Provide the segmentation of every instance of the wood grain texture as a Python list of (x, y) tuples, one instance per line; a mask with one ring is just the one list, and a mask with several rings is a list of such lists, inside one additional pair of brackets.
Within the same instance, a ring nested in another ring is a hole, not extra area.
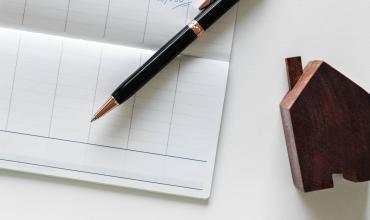
[[(281, 111), (294, 183), (300, 190), (307, 192), (329, 188), (333, 187), (332, 174), (342, 174), (345, 179), (355, 182), (370, 181), (370, 96), (367, 92), (352, 81), (323, 61), (313, 61), (308, 64), (303, 73), (286, 96), (281, 103)], [(288, 79), (292, 76), (293, 80), (298, 75), (297, 64), (301, 59), (294, 58), (287, 61), (288, 69)]]

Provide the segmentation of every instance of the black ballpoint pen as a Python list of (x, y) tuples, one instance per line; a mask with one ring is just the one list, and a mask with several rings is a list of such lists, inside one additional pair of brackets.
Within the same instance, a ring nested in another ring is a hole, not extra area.
[(98, 111), (94, 116), (91, 121), (92, 122), (100, 118), (129, 99), (176, 57), (183, 51), (194, 41), (199, 37), (214, 23), (235, 5), (240, 0), (204, 0), (202, 4), (198, 7), (203, 11), (196, 17), (158, 51), (145, 63), (122, 83), (112, 94), (103, 106)]

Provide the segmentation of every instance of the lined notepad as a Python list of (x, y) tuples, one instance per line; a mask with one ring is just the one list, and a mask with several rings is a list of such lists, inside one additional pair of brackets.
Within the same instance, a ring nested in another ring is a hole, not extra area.
[[(81, 37), (89, 39), (123, 44), (129, 46), (134, 46), (143, 47), (155, 50), (166, 42), (200, 12), (193, 5), (191, 0), (172, 1), (164, 0), (52, 0), (0, 0), (0, 25), (14, 27), (22, 29), (58, 34), (76, 37)], [(229, 60), (232, 45), (234, 28), (236, 13), (235, 7), (206, 32), (208, 33), (192, 45), (184, 54), (194, 56), (225, 60)]]
[[(138, 1), (120, 0), (0, 0), (0, 24), (14, 29), (0, 28), (0, 164), (1, 168), (147, 190), (200, 198), (208, 198), (210, 194), (229, 66), (228, 58), (230, 54), (233, 32), (226, 29), (218, 38), (216, 34), (235, 20), (235, 12), (230, 12), (204, 39), (195, 43), (203, 46), (190, 48), (186, 54), (177, 58), (130, 100), (103, 119), (92, 124), (88, 121), (95, 110), (102, 104), (116, 86), (128, 76), (155, 52), (149, 48), (158, 46), (184, 25), (188, 17), (196, 13), (188, 1), (166, 1), (142, 0)], [(54, 34), (59, 34), (120, 43), (131, 47), (60, 37)], [(55, 35), (26, 32), (15, 28), (51, 33)], [(166, 23), (168, 29), (163, 32), (158, 28)], [(144, 49), (135, 47), (140, 44)]]

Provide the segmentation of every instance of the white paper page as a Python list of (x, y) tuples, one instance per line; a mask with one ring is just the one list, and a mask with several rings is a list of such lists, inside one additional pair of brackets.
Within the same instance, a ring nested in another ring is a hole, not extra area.
[(129, 101), (103, 119), (91, 124), (89, 120), (92, 114), (111, 93), (111, 89), (130, 74), (154, 52), (150, 51), (59, 37), (0, 28), (0, 139), (0, 168), (76, 179), (200, 198), (208, 198), (210, 193), (228, 73), (228, 62), (183, 56), (176, 59)]
[[(56, 34), (61, 34), (69, 36), (116, 43), (126, 45), (152, 49), (157, 49), (171, 38), (199, 13), (199, 11), (191, 0), (171, 1), (155, 0), (47, 0), (0, 0), (0, 26), (24, 29), (40, 32), (44, 32)], [(212, 27), (194, 44), (188, 49), (183, 54), (206, 58), (225, 60), (229, 60), (231, 52), (236, 14), (236, 9), (235, 7)]]

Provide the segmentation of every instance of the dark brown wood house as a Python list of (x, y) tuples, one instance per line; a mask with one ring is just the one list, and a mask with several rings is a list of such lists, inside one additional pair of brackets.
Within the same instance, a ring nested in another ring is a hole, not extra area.
[(295, 185), (304, 192), (333, 188), (332, 174), (342, 174), (345, 179), (355, 182), (370, 181), (370, 95), (362, 88), (328, 64), (322, 61), (312, 61), (303, 71), (300, 57), (286, 59), (290, 86), (290, 90), (281, 103), (281, 111), (292, 172)]

